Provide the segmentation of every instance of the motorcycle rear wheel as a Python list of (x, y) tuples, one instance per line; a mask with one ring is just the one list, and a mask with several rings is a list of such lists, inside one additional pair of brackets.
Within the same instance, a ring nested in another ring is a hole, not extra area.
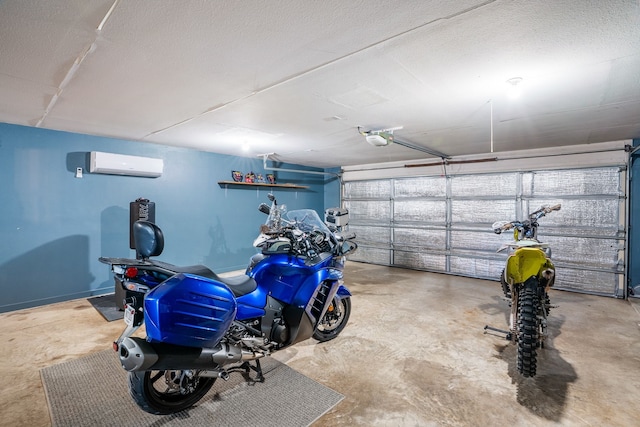
[(339, 335), (346, 325), (350, 316), (351, 306), (350, 297), (340, 299), (334, 298), (323, 318), (318, 325), (313, 335), (313, 338), (321, 342), (325, 342), (333, 339)]
[(202, 398), (210, 389), (215, 381), (215, 378), (196, 377), (190, 379), (183, 375), (183, 371), (140, 371), (129, 373), (129, 390), (133, 399), (140, 408), (147, 412), (158, 415), (171, 414), (184, 410), (192, 406)]
[(525, 377), (533, 377), (536, 375), (537, 361), (537, 356), (536, 349), (538, 345), (539, 321), (537, 317), (538, 299), (534, 286), (524, 285), (519, 296), (518, 303), (517, 342), (517, 371)]

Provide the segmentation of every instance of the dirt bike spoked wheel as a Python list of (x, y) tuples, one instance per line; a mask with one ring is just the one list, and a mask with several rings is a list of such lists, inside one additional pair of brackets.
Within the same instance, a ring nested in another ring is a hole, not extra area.
[(536, 351), (538, 345), (539, 331), (539, 320), (537, 314), (539, 304), (536, 290), (537, 284), (537, 280), (530, 279), (523, 285), (519, 296), (518, 303), (517, 340), (517, 368), (519, 373), (526, 377), (532, 377), (536, 375), (537, 354)]
[(188, 371), (140, 371), (129, 373), (129, 388), (131, 396), (141, 409), (153, 414), (169, 414), (181, 411), (190, 407), (202, 398), (210, 390), (216, 378), (195, 377), (189, 378)]
[(318, 325), (313, 335), (313, 338), (321, 342), (329, 341), (337, 336), (345, 327), (350, 316), (351, 306), (350, 297), (340, 299), (334, 298), (331, 304), (327, 310), (323, 318)]

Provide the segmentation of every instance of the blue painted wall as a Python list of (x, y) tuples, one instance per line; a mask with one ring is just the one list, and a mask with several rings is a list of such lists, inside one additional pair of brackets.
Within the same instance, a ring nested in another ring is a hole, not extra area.
[[(266, 217), (256, 209), (270, 190), (290, 209), (312, 208), (322, 215), (325, 208), (338, 205), (339, 187), (331, 177), (276, 171), (277, 182), (310, 186), (308, 190), (240, 188), (235, 187), (221, 188), (216, 182), (231, 179), (230, 170), (264, 173), (262, 160), (209, 153), (192, 150), (6, 124), (0, 123), (0, 290), (0, 312), (13, 310), (99, 294), (113, 292), (113, 281), (108, 267), (97, 260), (100, 256), (135, 257), (135, 252), (129, 249), (129, 203), (142, 196), (156, 203), (156, 222), (165, 233), (165, 251), (158, 259), (181, 265), (204, 264), (218, 272), (243, 269), (256, 250), (251, 245)], [(163, 177), (151, 178), (87, 174), (87, 154), (92, 150), (165, 159)], [(279, 168), (314, 170), (297, 165), (279, 164)], [(77, 166), (86, 169), (83, 178), (74, 178)]]

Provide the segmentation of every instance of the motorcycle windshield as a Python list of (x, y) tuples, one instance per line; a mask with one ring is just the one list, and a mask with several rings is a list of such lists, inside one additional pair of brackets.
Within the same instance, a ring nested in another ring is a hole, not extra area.
[(300, 209), (286, 212), (286, 219), (291, 222), (292, 222), (302, 231), (307, 233), (315, 230), (319, 230), (330, 235), (331, 233), (327, 226), (320, 218), (316, 211), (311, 209)]

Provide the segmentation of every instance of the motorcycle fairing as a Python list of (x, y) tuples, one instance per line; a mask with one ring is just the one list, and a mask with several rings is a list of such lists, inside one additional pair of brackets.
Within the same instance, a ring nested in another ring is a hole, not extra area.
[(505, 272), (505, 280), (509, 283), (523, 283), (532, 276), (538, 277), (545, 269), (555, 269), (553, 264), (546, 256), (544, 252), (537, 248), (522, 247), (513, 254), (508, 257)]
[[(313, 266), (306, 264), (304, 259), (288, 255), (277, 254), (266, 257), (251, 268), (248, 274), (260, 284), (257, 289), (250, 293), (237, 298), (238, 309), (237, 320), (245, 320), (266, 315), (264, 310), (268, 295), (284, 303), (304, 308), (319, 284), (325, 280), (338, 280), (343, 278), (341, 270), (325, 267), (331, 263), (330, 258)], [(345, 288), (346, 296), (351, 296)]]
[(214, 347), (220, 340), (233, 321), (237, 311), (237, 303), (231, 290), (223, 284), (213, 280), (189, 274), (180, 273), (172, 277), (149, 292), (144, 298), (144, 312), (147, 336), (150, 341), (166, 343), (191, 347)]

